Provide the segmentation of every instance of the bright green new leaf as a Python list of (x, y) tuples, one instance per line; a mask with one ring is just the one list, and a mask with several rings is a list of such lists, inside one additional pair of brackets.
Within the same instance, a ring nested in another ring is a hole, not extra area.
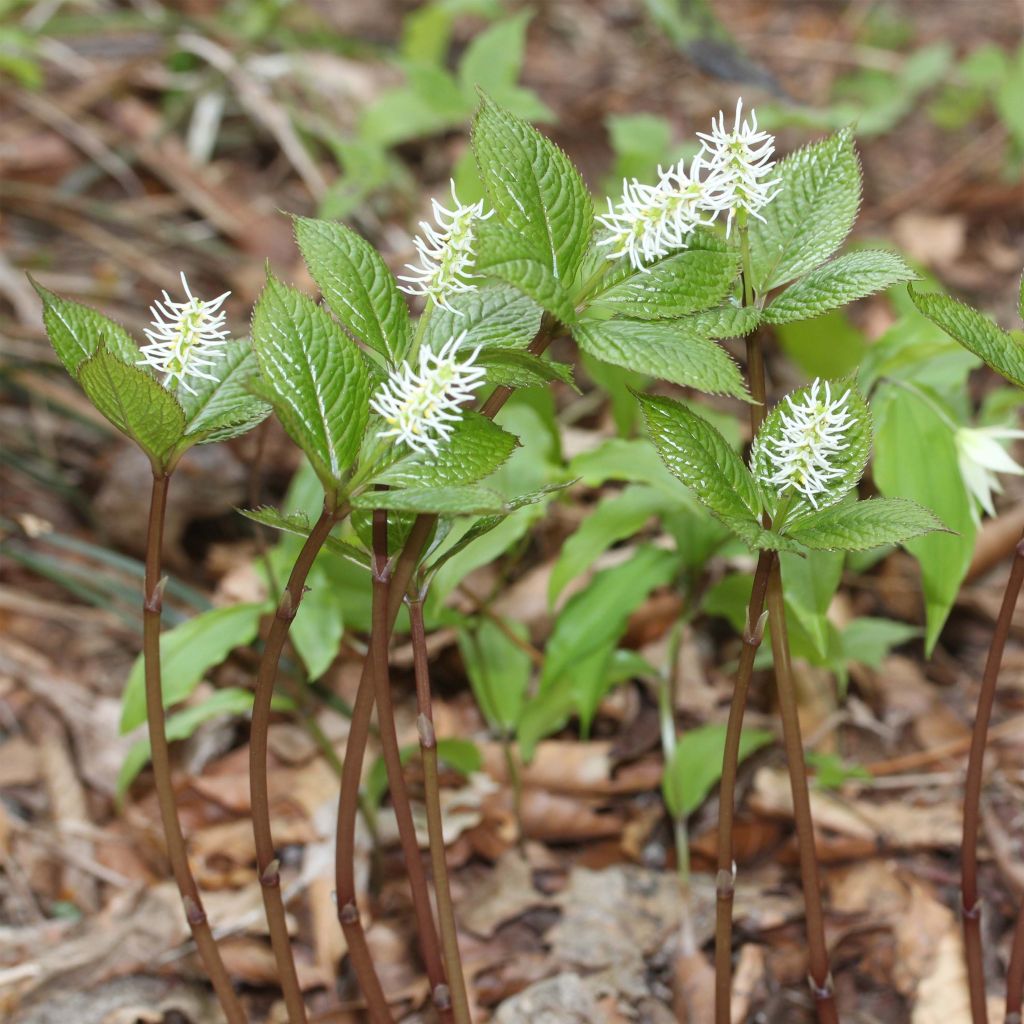
[(295, 218), (295, 234), (300, 249), (312, 275), (332, 311), (351, 334), (382, 354), (393, 364), (399, 363), (408, 353), (411, 337), (408, 308), (393, 276), (381, 257), (369, 242), (340, 223), (304, 218)]
[(789, 534), (807, 547), (816, 550), (841, 551), (860, 551), (883, 545), (902, 544), (909, 540), (929, 533), (945, 531), (945, 527), (934, 514), (914, 501), (902, 498), (878, 498), (832, 506), (802, 517), (794, 523)]
[(751, 220), (749, 230), (754, 285), (760, 294), (785, 283), (818, 266), (840, 246), (853, 226), (861, 199), (861, 174), (851, 129), (845, 129), (822, 141), (803, 148), (781, 160), (773, 172), (780, 179), (781, 190), (761, 212), (766, 221)]
[[(245, 715), (252, 709), (253, 695), (250, 690), (228, 687), (217, 691), (198, 704), (168, 716), (166, 723), (166, 737), (171, 742), (189, 738), (202, 723), (223, 715), (236, 717)], [(116, 788), (117, 800), (121, 800), (136, 777), (151, 758), (151, 749), (149, 737), (140, 738), (129, 750), (119, 772)]]
[(764, 309), (764, 319), (771, 324), (782, 324), (814, 318), (852, 302), (900, 283), (918, 279), (918, 275), (896, 254), (883, 251), (862, 250), (845, 254), (835, 260), (809, 272), (789, 287)]
[(910, 293), (917, 308), (945, 332), (1013, 384), (1024, 388), (1024, 346), (1010, 334), (1000, 328), (983, 314), (947, 296), (936, 294), (919, 294), (911, 288)]
[(89, 307), (63, 298), (46, 289), (30, 278), (30, 280), (43, 302), (43, 321), (53, 348), (70, 374), (77, 377), (79, 366), (104, 346), (122, 361), (133, 365), (140, 361), (140, 351), (135, 342), (123, 327)]
[(100, 412), (116, 427), (140, 446), (156, 467), (164, 469), (182, 440), (185, 428), (185, 414), (175, 397), (161, 386), (154, 377), (140, 367), (126, 362), (104, 347), (78, 365), (78, 380), (85, 393)]
[(309, 458), (325, 487), (340, 480), (351, 466), (359, 450), (369, 415), (369, 385), (363, 356), (326, 310), (298, 291), (270, 276), (253, 312), (252, 339), (264, 381), (264, 396), (270, 398), (286, 430)]
[(191, 384), (194, 394), (180, 388), (176, 395), (186, 417), (185, 431), (186, 437), (205, 443), (226, 440), (246, 433), (268, 416), (272, 408), (253, 394), (249, 385), (260, 373), (256, 356), (247, 340), (228, 341), (219, 351), (215, 363), (206, 371), (216, 379), (194, 378)]
[[(726, 728), (721, 724), (711, 724), (688, 730), (678, 739), (671, 761), (666, 767), (663, 779), (663, 795), (670, 813), (674, 819), (685, 819), (699, 807), (720, 777), (725, 746)], [(773, 741), (773, 734), (762, 730), (746, 729), (741, 734), (739, 748), (739, 761), (743, 760)]]
[[(532, 662), (523, 645), (514, 643), (496, 623), (485, 617), (475, 623), (459, 630), (458, 639), (459, 648), (474, 695), (489, 726), (496, 731), (507, 733), (514, 731), (521, 714), (532, 672)], [(528, 640), (527, 630), (521, 624), (507, 621), (506, 626), (525, 644)]]
[(475, 364), (487, 368), (487, 380), (490, 385), (508, 387), (514, 389), (541, 386), (557, 381), (567, 384), (578, 392), (574, 382), (572, 366), (535, 356), (518, 349), (492, 349), (481, 352)]
[(711, 424), (678, 402), (662, 397), (638, 395), (650, 437), (668, 469), (694, 492), (711, 511), (725, 520), (745, 520), (756, 527), (761, 513), (760, 498), (754, 481), (740, 457)]
[[(242, 603), (206, 611), (172, 629), (162, 633), (160, 639), (163, 705), (169, 707), (187, 698), (209, 669), (220, 664), (231, 650), (252, 643), (256, 636), (260, 617), (266, 606), (256, 603)], [(125, 687), (122, 704), (121, 731), (127, 733), (146, 720), (144, 660), (141, 654), (134, 664)]]
[(306, 538), (312, 529), (308, 516), (303, 512), (298, 512), (286, 514), (271, 506), (262, 506), (254, 509), (237, 509), (243, 516), (257, 523), (291, 534)]
[(491, 489), (477, 485), (459, 487), (451, 486), (422, 487), (379, 492), (375, 491), (365, 492), (352, 500), (353, 507), (357, 509), (371, 509), (378, 508), (413, 513), (429, 513), (449, 516), (502, 514), (507, 511), (505, 502), (501, 495)]
[[(578, 172), (564, 152), (524, 121), (503, 110), (484, 95), (473, 128), (472, 142), (482, 181), (491, 204), (512, 235), (520, 240), (523, 256), (534, 259), (550, 272), (555, 281), (571, 284), (589, 245), (593, 227), (593, 210), (591, 198)], [(500, 275), (518, 286), (519, 281)]]
[(749, 397), (738, 366), (728, 353), (715, 342), (692, 333), (675, 323), (650, 323), (642, 320), (583, 321), (574, 327), (573, 335), (582, 350), (603, 361), (654, 376), (667, 381), (713, 394), (724, 394), (744, 399)]
[(542, 311), (534, 301), (517, 289), (505, 284), (499, 284), (452, 295), (447, 300), (450, 310), (439, 306), (433, 307), (429, 313), (423, 336), (423, 344), (433, 351), (437, 351), (452, 338), (465, 332), (465, 338), (460, 347), (468, 352), (481, 346), (483, 356), (488, 348), (525, 349), (539, 331)]
[(341, 591), (325, 567), (329, 560), (322, 556), (314, 562), (307, 577), (306, 588), (290, 630), (289, 636), (312, 681), (320, 678), (333, 662), (340, 648), (344, 627), (344, 602)]

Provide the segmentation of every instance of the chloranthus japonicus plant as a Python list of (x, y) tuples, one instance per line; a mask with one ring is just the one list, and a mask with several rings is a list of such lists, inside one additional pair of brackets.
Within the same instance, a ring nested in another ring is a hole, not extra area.
[[(322, 302), (271, 275), (253, 310), (250, 341), (227, 341), (219, 303), (165, 298), (144, 348), (100, 315), (44, 293), (47, 326), (56, 351), (98, 408), (148, 453), (154, 469), (154, 509), (146, 587), (146, 662), (155, 773), (168, 780), (159, 675), (159, 541), (165, 482), (188, 446), (247, 430), (271, 409), (314, 470), (324, 495), (316, 521), (268, 508), (249, 510), (252, 519), (302, 537), (302, 545), (280, 597), (260, 657), (252, 712), (250, 782), (257, 867), (289, 1024), (308, 1019), (287, 932), (279, 862), (271, 833), (267, 777), (267, 736), (278, 665), (315, 559), (326, 546), (365, 567), (371, 578), (372, 629), (352, 716), (339, 795), (336, 859), (336, 910), (371, 1021), (393, 1020), (365, 937), (356, 900), (354, 857), (361, 774), (374, 706), (432, 1000), (441, 1020), (471, 1021), (445, 870), (422, 600), (440, 565), (524, 506), (551, 501), (557, 488), (506, 494), (495, 476), (519, 442), (493, 420), (515, 389), (572, 380), (571, 367), (546, 356), (553, 340), (570, 336), (589, 357), (677, 386), (743, 401), (756, 438), (746, 462), (702, 416), (670, 397), (640, 396), (650, 435), (668, 468), (759, 557), (723, 768), (717, 948), (718, 1021), (729, 1019), (732, 789), (747, 683), (768, 610), (800, 838), (813, 985), (822, 1021), (834, 1020), (794, 692), (789, 674), (778, 552), (872, 548), (941, 527), (931, 514), (908, 502), (856, 499), (856, 487), (870, 454), (868, 412), (852, 381), (816, 381), (767, 412), (761, 330), (767, 325), (809, 318), (914, 276), (897, 256), (862, 250), (828, 261), (849, 233), (860, 201), (859, 165), (847, 130), (775, 163), (774, 142), (738, 104), (732, 125), (719, 115), (693, 161), (658, 170), (651, 185), (634, 179), (600, 216), (579, 173), (554, 143), (485, 97), (473, 123), (472, 143), (484, 198), (472, 203), (437, 204), (414, 244), (418, 260), (396, 278), (369, 242), (337, 222), (296, 217), (295, 237)], [(403, 602), (410, 616), (437, 918), (417, 844), (392, 710), (388, 644)], [(229, 1021), (244, 1019), (209, 933), (184, 856), (168, 781), (164, 825), (179, 838), (184, 905)], [(746, 374), (720, 341), (746, 337)], [(420, 306), (415, 317), (403, 291)]]

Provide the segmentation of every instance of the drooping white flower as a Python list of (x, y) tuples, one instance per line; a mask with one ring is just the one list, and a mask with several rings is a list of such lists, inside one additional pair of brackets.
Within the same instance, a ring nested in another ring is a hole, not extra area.
[(491, 217), (493, 211), (484, 212), (483, 200), (467, 206), (458, 201), (453, 180), (450, 187), (455, 209), (448, 209), (434, 199), (432, 205), (436, 226), (426, 221), (419, 222), (423, 235), (414, 238), (413, 243), (419, 255), (419, 265), (406, 264), (412, 274), (399, 276), (400, 286), (407, 293), (427, 296), (437, 304), (454, 312), (447, 299), (455, 293), (471, 291), (477, 285), (472, 274), (475, 260), (473, 248), (475, 222)]
[(480, 347), (461, 357), (458, 350), (467, 335), (464, 330), (460, 335), (451, 338), (436, 354), (424, 346), (420, 351), (418, 372), (407, 362), (394, 372), (370, 403), (372, 409), (380, 414), (388, 428), (377, 433), (381, 437), (396, 437), (415, 451), (438, 454), (439, 443), (447, 440), (462, 417), (464, 404), (472, 399), (476, 390), (483, 384), (486, 373), (485, 368), (474, 365)]
[(770, 473), (760, 476), (761, 482), (773, 486), (780, 495), (789, 490), (797, 491), (817, 510), (821, 495), (827, 493), (832, 482), (845, 476), (846, 470), (837, 464), (835, 457), (849, 448), (847, 433), (853, 422), (853, 415), (847, 404), (851, 391), (845, 391), (839, 398), (833, 398), (829, 382), (814, 379), (806, 394), (798, 402), (788, 395), (780, 412), (780, 429), (777, 436), (758, 435), (753, 456), (754, 466), (767, 464)]
[(701, 154), (709, 170), (709, 184), (707, 208), (716, 212), (728, 211), (727, 236), (730, 232), (734, 217), (741, 211), (764, 221), (759, 212), (779, 191), (781, 179), (769, 177), (775, 165), (771, 158), (774, 151), (774, 136), (758, 129), (756, 111), (751, 111), (749, 121), (742, 119), (742, 97), (736, 107), (734, 126), (726, 130), (724, 113), (720, 111), (718, 119), (713, 119), (711, 133), (696, 133), (702, 141)]
[(715, 195), (722, 193), (723, 188), (704, 176), (705, 168), (699, 156), (692, 161), (688, 174), (683, 160), (665, 170), (658, 166), (658, 184), (647, 185), (634, 178), (631, 182), (623, 180), (623, 196), (617, 204), (608, 199), (608, 213), (596, 218), (610, 234), (598, 243), (611, 248), (606, 258), (614, 260), (627, 255), (633, 268), (644, 271), (646, 263), (686, 247), (687, 237), (698, 225), (711, 225), (716, 215), (709, 205)]
[[(960, 471), (965, 485), (986, 513), (991, 516), (995, 514), (993, 495), (1003, 491), (997, 473), (1024, 475), (1024, 468), (1013, 459), (1000, 442), (1024, 438), (1024, 431), (1015, 429), (995, 427), (981, 428), (962, 427), (956, 431), (954, 438)], [(976, 523), (980, 520), (977, 507), (972, 503), (971, 510)]]
[(225, 328), (226, 313), (219, 308), (231, 292), (227, 292), (208, 302), (192, 295), (183, 271), (180, 276), (186, 299), (182, 302), (174, 302), (167, 292), (163, 291), (163, 301), (157, 301), (151, 306), (152, 328), (143, 330), (149, 342), (141, 347), (140, 365), (147, 365), (164, 375), (163, 385), (179, 386), (190, 393), (196, 393), (188, 382), (189, 378), (217, 379), (207, 370), (216, 363), (216, 350), (228, 340), (229, 333)]

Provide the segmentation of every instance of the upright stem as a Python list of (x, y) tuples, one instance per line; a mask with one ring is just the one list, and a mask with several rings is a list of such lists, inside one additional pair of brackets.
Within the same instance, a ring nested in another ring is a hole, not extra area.
[(758, 559), (743, 637), (743, 645), (728, 719), (720, 787), (720, 802), (717, 839), (715, 962), (716, 993), (715, 998), (716, 1024), (730, 1024), (731, 1014), (732, 957), (732, 920), (735, 884), (734, 836), (735, 794), (743, 720), (755, 658), (762, 641), (765, 623), (764, 610), (769, 577), (778, 560), (774, 552), (762, 551)]
[(815, 999), (819, 1024), (839, 1024), (825, 936), (818, 867), (803, 747), (799, 722), (796, 692), (792, 674), (780, 570), (777, 559), (769, 572), (767, 597), (768, 617), (785, 749), (790, 778), (799, 853), (801, 878), (804, 895), (808, 951), (809, 983)]
[(1024, 1000), (1024, 904), (1019, 910), (1012, 944), (1007, 976), (1006, 1014), (1004, 1024), (1021, 1024), (1022, 1004)]
[[(374, 1024), (386, 1024), (391, 1018), (377, 979), (362, 930), (355, 899), (354, 858), (356, 820), (358, 812), (360, 780), (374, 702), (373, 661), (368, 658), (364, 664), (353, 708), (339, 799), (336, 850), (336, 892), (339, 918), (348, 943), (352, 965), (362, 987)], [(409, 586), (420, 558), (437, 520), (435, 515), (423, 514), (416, 518), (404, 547), (392, 569), (383, 634), (389, 641), (403, 596)], [(542, 355), (553, 338), (556, 324), (546, 315), (528, 350), (533, 355)], [(511, 394), (511, 389), (498, 387), (482, 406), (481, 412), (493, 418)], [(402, 809), (396, 805), (396, 816), (401, 817)]]
[(424, 786), (430, 853), (438, 913), (438, 920), (455, 1024), (472, 1024), (468, 998), (458, 943), (456, 922), (448, 875), (440, 797), (437, 743), (433, 721), (430, 679), (422, 604), (422, 599), (418, 593), (407, 595), (413, 648), (418, 716), (417, 720), (424, 776)]
[(260, 661), (256, 679), (250, 738), (250, 796), (258, 876), (282, 992), (290, 1024), (305, 1024), (307, 1017), (288, 932), (280, 878), (280, 863), (276, 855), (271, 828), (267, 756), (269, 722), (278, 666), (292, 623), (298, 611), (307, 577), (316, 557), (339, 516), (337, 512), (327, 504), (301, 549), (277, 606)]
[(153, 773), (170, 866), (182, 900), (186, 918), (201, 959), (229, 1024), (247, 1024), (247, 1016), (233, 987), (215, 942), (188, 859), (186, 845), (177, 814), (171, 771), (162, 694), (160, 641), (163, 585), (161, 578), (162, 561), (161, 557), (169, 476), (154, 473), (148, 526), (144, 582), (143, 629), (146, 704)]
[(373, 513), (373, 542), (374, 556), (372, 594), (372, 627), (370, 656), (373, 668), (374, 692), (377, 708), (381, 747), (411, 890), (419, 940), (434, 1003), (443, 1020), (451, 1020), (452, 1003), (431, 906), (429, 892), (404, 779), (395, 723), (391, 690), (388, 652), (389, 634), (387, 626), (391, 573), (387, 550), (387, 511), (376, 508)]
[(978, 850), (984, 755), (1002, 660), (1015, 609), (1024, 580), (1024, 536), (1018, 543), (1001, 605), (983, 675), (971, 743), (965, 785), (962, 852), (962, 910), (963, 930), (973, 1024), (988, 1024), (981, 930), (981, 903), (978, 881)]

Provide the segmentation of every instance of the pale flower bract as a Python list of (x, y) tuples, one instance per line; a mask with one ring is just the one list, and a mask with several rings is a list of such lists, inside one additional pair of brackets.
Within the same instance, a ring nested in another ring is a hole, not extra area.
[(152, 328), (143, 330), (149, 343), (141, 347), (142, 358), (137, 362), (164, 374), (164, 385), (179, 386), (190, 393), (195, 393), (187, 378), (218, 379), (207, 371), (216, 364), (216, 350), (228, 341), (229, 333), (225, 328), (226, 314), (220, 307), (231, 292), (227, 292), (208, 302), (192, 295), (183, 271), (180, 276), (186, 299), (182, 302), (174, 302), (165, 290), (162, 302), (158, 300), (149, 308), (153, 317)]
[(456, 425), (463, 417), (463, 405), (474, 398), (474, 393), (484, 382), (486, 369), (474, 365), (480, 347), (461, 358), (458, 350), (465, 339), (466, 331), (450, 339), (436, 354), (425, 346), (420, 350), (418, 371), (407, 362), (394, 371), (370, 403), (372, 409), (382, 417), (388, 429), (378, 432), (379, 437), (396, 437), (415, 451), (438, 454), (440, 443), (449, 439)]
[[(1024, 476), (1024, 468), (1014, 460), (1000, 442), (1024, 438), (1024, 431), (1002, 427), (969, 428), (961, 427), (954, 436), (959, 468), (965, 485), (981, 507), (990, 516), (995, 515), (993, 496), (1002, 492), (1003, 488), (998, 478), (998, 472)], [(975, 522), (979, 520), (976, 506), (972, 501), (971, 509)]]
[(426, 221), (419, 222), (423, 234), (414, 238), (413, 243), (419, 255), (419, 265), (406, 264), (411, 275), (399, 275), (400, 288), (408, 294), (424, 295), (437, 304), (453, 312), (448, 300), (454, 294), (473, 290), (477, 286), (472, 274), (475, 259), (473, 248), (475, 223), (490, 218), (494, 211), (484, 212), (483, 200), (467, 206), (459, 202), (453, 180), (450, 188), (455, 208), (449, 210), (434, 199), (432, 205), (436, 226)]

